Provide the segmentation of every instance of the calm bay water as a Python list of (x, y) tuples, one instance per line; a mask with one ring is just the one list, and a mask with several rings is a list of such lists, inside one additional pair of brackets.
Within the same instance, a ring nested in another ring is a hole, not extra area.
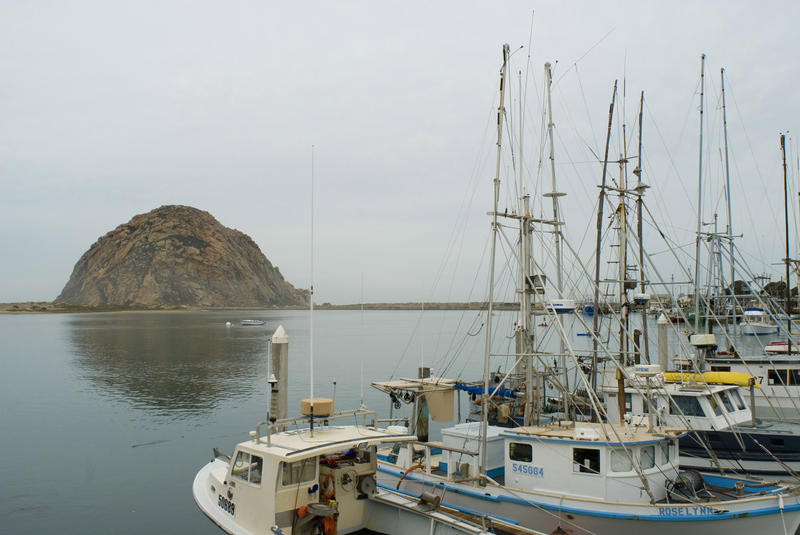
[[(195, 506), (190, 487), (196, 471), (210, 459), (214, 445), (230, 452), (266, 414), (266, 385), (268, 338), (282, 324), (290, 336), (290, 414), (295, 414), (301, 398), (308, 396), (308, 313), (303, 311), (227, 312), (167, 312), (0, 316), (0, 359), (2, 366), (0, 397), (0, 444), (4, 453), (0, 466), (0, 532), (17, 534), (64, 533), (220, 533)], [(426, 312), (424, 322), (416, 311), (371, 312), (321, 311), (314, 314), (316, 395), (333, 397), (333, 378), (337, 380), (335, 399), (338, 409), (356, 408), (360, 404), (362, 360), (367, 383), (364, 389), (366, 405), (388, 415), (388, 401), (367, 381), (414, 375), (425, 353), (449, 345), (465, 312)], [(266, 326), (242, 327), (239, 319), (265, 319)], [(474, 362), (480, 370), (480, 356)]]
[[(0, 419), (2, 458), (0, 465), (0, 533), (33, 534), (57, 531), (64, 534), (93, 533), (220, 533), (194, 505), (190, 485), (197, 470), (211, 459), (212, 446), (230, 452), (265, 415), (268, 339), (280, 324), (290, 335), (290, 367), (289, 414), (295, 414), (300, 399), (309, 395), (308, 353), (309, 325), (307, 311), (169, 312), (42, 315), (0, 315)], [(369, 387), (369, 381), (415, 376), (421, 363), (448, 377), (479, 378), (484, 343), (483, 318), (475, 311), (367, 311), (318, 311), (314, 315), (315, 395), (332, 398), (334, 377), (337, 381), (335, 399), (337, 409), (357, 408), (362, 398), (361, 370), (363, 365), (365, 403), (382, 417), (388, 417), (388, 403), (383, 394)], [(512, 352), (513, 313), (499, 313), (494, 347), (497, 352)], [(571, 316), (568, 327), (576, 348), (588, 347), (589, 338), (576, 336), (586, 328)], [(240, 327), (240, 319), (263, 319), (266, 326)], [(492, 369), (514, 363), (511, 358), (497, 357)]]

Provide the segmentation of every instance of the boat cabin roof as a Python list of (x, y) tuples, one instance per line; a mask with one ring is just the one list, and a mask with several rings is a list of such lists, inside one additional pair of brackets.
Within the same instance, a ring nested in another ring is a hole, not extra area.
[(401, 435), (390, 433), (384, 430), (352, 425), (350, 426), (325, 426), (315, 427), (313, 437), (309, 428), (286, 431), (271, 435), (269, 445), (266, 436), (240, 443), (237, 448), (251, 452), (280, 458), (281, 460), (294, 461), (317, 456), (326, 455), (365, 445), (376, 446), (385, 443), (416, 441), (418, 437), (411, 435)]
[(509, 438), (564, 442), (571, 443), (591, 443), (598, 445), (618, 446), (623, 445), (637, 445), (660, 442), (677, 438), (681, 435), (682, 430), (675, 428), (659, 428), (659, 432), (648, 432), (646, 426), (628, 425), (618, 425), (583, 422), (556, 422), (545, 425), (511, 428), (500, 436)]

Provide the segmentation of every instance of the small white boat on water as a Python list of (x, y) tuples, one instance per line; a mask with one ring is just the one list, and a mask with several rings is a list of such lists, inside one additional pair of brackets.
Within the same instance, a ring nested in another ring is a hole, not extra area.
[[(441, 497), (434, 493), (415, 496), (377, 487), (375, 477), (377, 466), (377, 448), (388, 443), (404, 443), (417, 437), (394, 434), (375, 426), (375, 413), (360, 409), (353, 411), (322, 415), (316, 426), (277, 432), (277, 430), (310, 421), (308, 416), (261, 423), (248, 440), (237, 445), (232, 456), (228, 457), (215, 450), (215, 458), (201, 469), (195, 477), (192, 490), (197, 505), (221, 530), (233, 535), (251, 535), (269, 533), (278, 535), (372, 533), (395, 535), (426, 533), (441, 535), (489, 535), (489, 524), (496, 532), (524, 535), (544, 535), (539, 532), (493, 519), (489, 515), (477, 516), (440, 505)], [(331, 425), (335, 419), (348, 419), (348, 425)]]
[(748, 307), (744, 309), (743, 321), (739, 324), (742, 335), (759, 335), (774, 334), (778, 332), (778, 327), (769, 317), (763, 309), (758, 307)]
[(250, 319), (244, 319), (240, 321), (240, 325), (245, 326), (260, 326), (265, 325), (266, 322), (264, 320)]
[(569, 299), (553, 299), (547, 301), (545, 305), (546, 309), (551, 312), (559, 314), (571, 313), (576, 310), (576, 304), (575, 300)]

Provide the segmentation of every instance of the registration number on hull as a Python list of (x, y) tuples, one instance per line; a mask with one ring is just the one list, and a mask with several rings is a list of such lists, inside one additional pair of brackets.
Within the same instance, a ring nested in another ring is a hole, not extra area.
[(218, 494), (218, 506), (222, 509), (229, 514), (233, 516), (235, 512), (235, 504), (223, 496)]

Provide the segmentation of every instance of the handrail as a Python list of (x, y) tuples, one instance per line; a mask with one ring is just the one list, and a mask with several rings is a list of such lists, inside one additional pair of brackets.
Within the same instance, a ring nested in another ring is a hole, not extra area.
[[(293, 425), (309, 420), (310, 416), (304, 415), (272, 421), (262, 421), (257, 424), (255, 435), (252, 440), (260, 444), (262, 436), (266, 436), (267, 440), (267, 445), (271, 447), (271, 435), (276, 429)], [(377, 416), (377, 412), (358, 408), (358, 409), (336, 412), (329, 415), (314, 417), (327, 421), (351, 417), (363, 417), (363, 427), (376, 428)], [(262, 435), (262, 427), (266, 425), (266, 435)], [(372, 417), (371, 423), (367, 424), (367, 417), (371, 415)]]

